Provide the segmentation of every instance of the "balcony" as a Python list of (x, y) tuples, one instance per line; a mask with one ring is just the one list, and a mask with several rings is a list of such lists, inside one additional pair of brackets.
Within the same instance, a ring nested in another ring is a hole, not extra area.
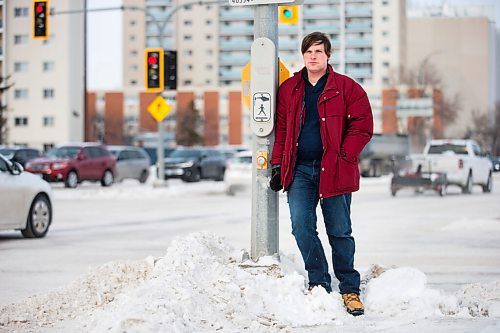
[(346, 63), (371, 63), (373, 59), (372, 54), (371, 52), (347, 52), (346, 55)]
[(309, 25), (305, 24), (305, 29), (309, 31), (320, 31), (329, 34), (339, 34), (340, 32), (340, 28), (338, 24), (318, 25), (320, 24)]
[(372, 31), (372, 24), (369, 20), (368, 22), (357, 22), (347, 23), (346, 26), (346, 31), (349, 32), (367, 32)]
[(419, 98), (417, 99), (399, 99), (397, 102), (397, 113), (399, 117), (417, 116), (422, 117), (433, 117), (433, 103), (432, 98)]
[(242, 74), (241, 72), (241, 68), (237, 68), (239, 69), (235, 69), (228, 71), (221, 71), (219, 76), (219, 80), (222, 81), (241, 81)]
[(220, 56), (219, 61), (219, 66), (226, 66), (230, 65), (237, 66), (243, 66), (250, 61), (250, 53), (249, 51), (247, 56), (230, 56), (232, 55), (224, 56)]
[(314, 8), (310, 9), (304, 8), (303, 13), (303, 18), (304, 20), (317, 19), (330, 19), (328, 20), (334, 19), (339, 17), (339, 13), (337, 9), (331, 8), (316, 9)]
[(253, 36), (254, 31), (254, 27), (252, 26), (246, 26), (244, 27), (240, 26), (236, 27), (228, 26), (221, 25), (220, 28), (219, 32), (220, 36)]
[(346, 39), (346, 48), (359, 47), (370, 47), (372, 46), (372, 42), (371, 38), (358, 38), (352, 37)]
[(371, 8), (367, 7), (358, 7), (356, 8), (352, 7), (346, 9), (346, 17), (372, 17), (372, 13)]
[(241, 10), (221, 11), (219, 13), (219, 18), (220, 22), (229, 21), (236, 21), (249, 20), (253, 21), (254, 19), (254, 11), (252, 10), (243, 10), (239, 9)]
[(347, 68), (346, 70), (346, 74), (356, 79), (359, 78), (371, 78), (372, 74), (371, 71), (371, 67), (363, 67), (359, 68)]
[(220, 50), (250, 50), (251, 46), (251, 45), (253, 41), (221, 41), (219, 47), (220, 45)]

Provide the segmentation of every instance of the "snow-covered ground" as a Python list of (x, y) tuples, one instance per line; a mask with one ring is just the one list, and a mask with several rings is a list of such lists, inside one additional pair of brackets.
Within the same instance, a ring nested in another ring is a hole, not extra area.
[[(55, 221), (46, 239), (25, 241), (15, 232), (0, 233), (0, 332), (357, 332), (500, 332), (500, 188), (500, 178), (497, 174), (495, 181), (497, 186), (492, 194), (482, 194), (477, 187), (472, 195), (461, 195), (458, 189), (449, 188), (449, 196), (442, 198), (430, 192), (418, 196), (407, 190), (392, 198), (388, 189), (389, 178), (362, 179), (362, 190), (353, 196), (353, 230), (357, 243), (356, 265), (362, 274), (362, 297), (366, 306), (366, 316), (353, 317), (345, 313), (338, 293), (329, 294), (316, 287), (311, 294), (304, 293), (305, 272), (290, 229), (286, 198), (280, 195), (280, 262), (265, 257), (257, 264), (242, 261), (242, 252), (250, 247), (250, 195), (224, 196), (223, 183), (207, 182), (191, 184), (170, 180), (166, 189), (126, 182), (105, 189), (95, 184), (85, 184), (74, 191), (55, 185)], [(322, 227), (320, 232), (326, 252), (330, 252)]]

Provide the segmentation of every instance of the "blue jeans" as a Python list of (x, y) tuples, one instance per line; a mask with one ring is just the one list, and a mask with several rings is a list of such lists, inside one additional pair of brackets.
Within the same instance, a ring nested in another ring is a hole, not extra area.
[[(303, 259), (308, 276), (310, 286), (322, 285), (328, 292), (331, 292), (331, 279), (326, 258), (317, 230), (317, 221), (316, 208), (319, 201), (319, 177), (321, 169), (320, 161), (310, 161), (306, 163), (297, 163), (295, 167), (294, 178), (288, 192), (288, 200), (292, 225), (292, 231)], [(354, 268), (355, 241), (351, 234), (350, 206), (351, 200), (351, 193), (322, 199), (320, 203), (327, 234), (332, 250), (333, 271), (339, 282), (339, 290), (341, 294), (348, 293), (359, 293), (360, 275)]]

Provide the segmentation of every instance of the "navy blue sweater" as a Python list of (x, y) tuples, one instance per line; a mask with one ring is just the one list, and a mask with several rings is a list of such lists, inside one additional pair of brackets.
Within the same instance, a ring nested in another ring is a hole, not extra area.
[(304, 69), (302, 74), (305, 84), (305, 92), (304, 96), (305, 108), (303, 123), (298, 139), (297, 160), (299, 162), (304, 161), (321, 160), (323, 153), (323, 146), (320, 134), (320, 127), (318, 109), (318, 102), (320, 94), (322, 93), (326, 83), (328, 73), (322, 76), (314, 86), (309, 82), (306, 69)]

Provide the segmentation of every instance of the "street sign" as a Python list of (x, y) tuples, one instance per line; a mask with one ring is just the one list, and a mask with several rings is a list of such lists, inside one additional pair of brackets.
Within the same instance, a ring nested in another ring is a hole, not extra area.
[(233, 6), (247, 6), (258, 5), (279, 4), (296, 5), (300, 5), (304, 3), (304, 0), (228, 0), (230, 5)]
[(264, 37), (256, 39), (252, 44), (251, 49), (251, 73), (250, 92), (252, 96), (251, 104), (252, 116), (250, 124), (251, 129), (256, 136), (268, 136), (272, 131), (274, 126), (274, 116), (276, 104), (277, 74), (276, 65), (276, 49), (275, 45), (271, 39)]
[(163, 119), (167, 116), (171, 109), (171, 106), (168, 104), (166, 102), (162, 96), (157, 96), (150, 105), (149, 105), (147, 109), (150, 114), (159, 122), (163, 121)]
[(278, 68), (279, 72), (278, 75), (279, 85), (280, 87), (282, 83), (290, 77), (290, 72), (286, 66), (285, 66), (281, 60), (281, 58), (278, 58)]

